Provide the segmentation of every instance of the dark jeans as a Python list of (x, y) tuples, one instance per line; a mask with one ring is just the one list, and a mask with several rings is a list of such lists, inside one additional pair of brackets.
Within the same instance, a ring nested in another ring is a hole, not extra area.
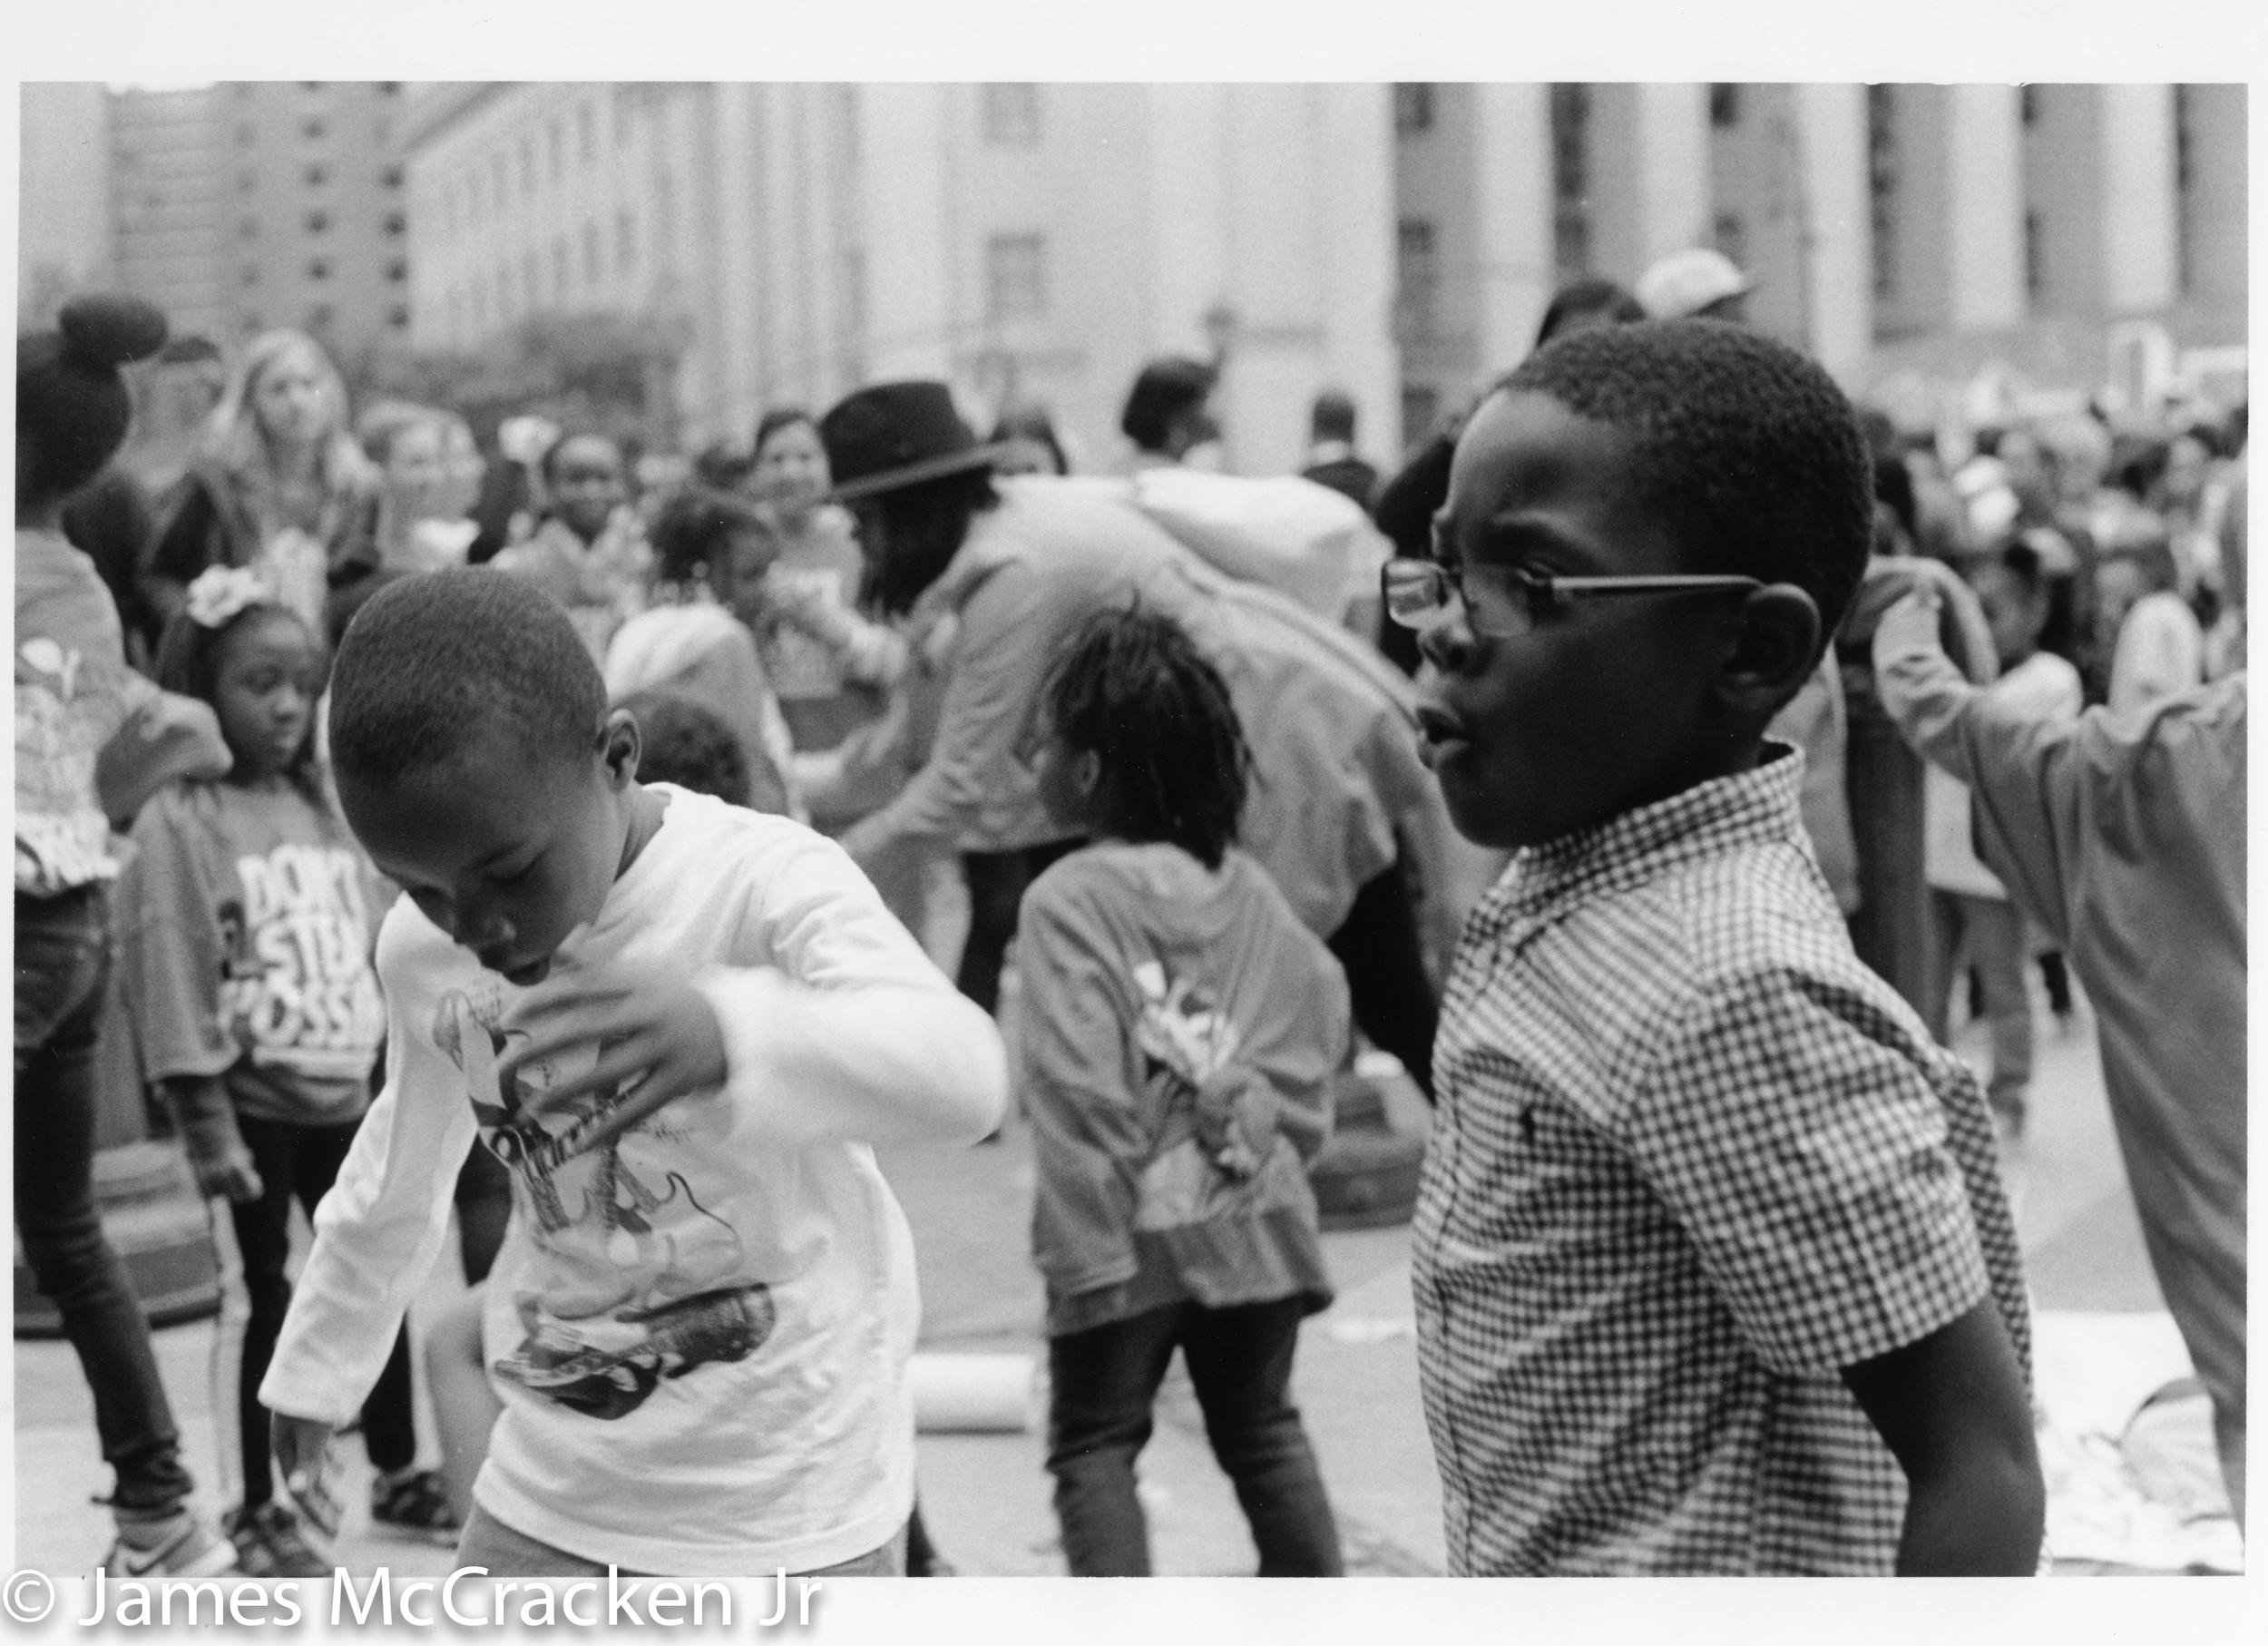
[(1233, 1483), (1259, 1553), (1260, 1576), (1335, 1576), (1344, 1571), (1335, 1524), (1313, 1454), (1288, 1390), (1303, 1302), (1292, 1299), (1218, 1309), (1185, 1302), (1050, 1341), (1051, 1394), (1048, 1467), (1056, 1479), (1055, 1506), (1071, 1575), (1149, 1575), (1151, 1569), (1146, 1521), (1135, 1490), (1135, 1460), (1152, 1433), (1154, 1401), (1176, 1347), (1180, 1347), (1198, 1399), (1213, 1453)]
[(962, 853), (961, 859), (970, 897), (970, 929), (958, 968), (956, 985), (962, 993), (990, 1014), (997, 1011), (1000, 979), (1008, 946), (1015, 934), (1021, 900), (1026, 889), (1045, 869), (1085, 842), (1075, 839), (1008, 851)]
[[(246, 1506), (265, 1503), (273, 1495), (269, 1417), (256, 1393), (269, 1366), (292, 1292), (287, 1274), (290, 1203), (297, 1199), (309, 1217), (334, 1182), (359, 1123), (307, 1127), (240, 1115), (238, 1124), (264, 1188), (259, 1200), (230, 1206), (249, 1304), (239, 1378), (240, 1442)], [(371, 1464), (382, 1472), (402, 1469), (415, 1460), (409, 1344), (406, 1328), (397, 1334), (391, 1357), (362, 1410), (363, 1436)]]
[(1394, 1054), (1429, 1101), (1432, 1098), (1432, 1052), (1440, 1006), (1426, 972), (1415, 909), (1403, 858), (1362, 887), (1344, 921), (1327, 944), (1347, 975), (1353, 1018), (1375, 1046)]
[(94, 1054), (110, 955), (108, 899), (101, 888), (90, 887), (49, 899), (17, 897), (15, 906), (15, 1206), (17, 1230), (41, 1289), (56, 1306), (92, 1394), (103, 1456), (116, 1473), (115, 1504), (127, 1510), (162, 1511), (190, 1495), (193, 1484), (180, 1457), (178, 1436), (152, 1349), (147, 1320), (98, 1219), (92, 1187), (95, 1108)]

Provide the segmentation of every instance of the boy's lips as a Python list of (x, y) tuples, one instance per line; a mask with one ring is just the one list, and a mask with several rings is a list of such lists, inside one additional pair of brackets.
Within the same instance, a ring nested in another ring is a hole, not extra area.
[(544, 979), (550, 970), (551, 955), (544, 955), (530, 960), (508, 954), (476, 954), (476, 959), (484, 968), (501, 975), (508, 982), (521, 987), (532, 986)]
[(1431, 701), (1419, 703), (1415, 712), (1423, 745), (1422, 751), (1430, 765), (1452, 745), (1461, 744), (1468, 740), (1462, 723), (1447, 710)]

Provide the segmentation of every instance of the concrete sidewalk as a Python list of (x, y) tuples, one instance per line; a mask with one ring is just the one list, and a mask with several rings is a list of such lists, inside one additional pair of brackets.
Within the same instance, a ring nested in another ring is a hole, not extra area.
[[(1338, 1514), (1351, 1572), (1425, 1575), (1443, 1567), (1439, 1490), (1417, 1391), (1405, 1229), (1325, 1236), (1338, 1301), (1304, 1328), (1295, 1387)], [(2031, 1132), (2010, 1162), (2009, 1178), (2037, 1306), (2044, 1309), (2148, 1311), (2161, 1309), (2110, 1130), (2087, 1023), (2059, 1033), (2043, 1017)], [(1041, 1288), (1027, 1255), (1033, 1169), (1027, 1137), (1013, 1124), (1000, 1143), (951, 1153), (890, 1153), (883, 1162), (913, 1224), (924, 1297), (924, 1351), (1021, 1351), (1043, 1360)], [(95, 1447), (91, 1402), (67, 1345), (37, 1341), (15, 1345), (16, 1563), (59, 1573), (83, 1570), (108, 1547), (109, 1517), (89, 1500), (110, 1484)], [(1062, 1570), (1040, 1433), (922, 1435), (918, 1461), (925, 1518), (945, 1559), (968, 1574), (1059, 1574)], [(1157, 1569), (1163, 1574), (1248, 1573), (1256, 1563), (1240, 1510), (1207, 1450), (1194, 1398), (1178, 1367), (1161, 1396), (1156, 1435), (1140, 1465)], [(216, 1479), (206, 1359), (212, 1328), (201, 1322), (158, 1333), (159, 1354), (193, 1469), (206, 1484)], [(400, 1576), (446, 1572), (449, 1550), (376, 1537), (367, 1518), (367, 1467), (349, 1441), (348, 1515), (335, 1554), (357, 1573), (386, 1563)], [(456, 1279), (446, 1259), (426, 1301), (445, 1300)]]

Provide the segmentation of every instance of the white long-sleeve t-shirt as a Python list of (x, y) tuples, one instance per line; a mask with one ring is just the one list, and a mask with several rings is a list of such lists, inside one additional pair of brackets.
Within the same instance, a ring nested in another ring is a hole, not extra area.
[(877, 1141), (975, 1141), (1005, 1110), (1006, 1056), (990, 1017), (953, 990), (838, 847), (797, 824), (662, 786), (668, 805), (660, 830), (555, 957), (551, 981), (690, 969), (716, 1012), (728, 1052), (723, 1086), (677, 1100), (605, 1145), (578, 1149), (574, 1142), (620, 1096), (577, 1100), (570, 1113), (533, 1114), (523, 1101), (589, 1066), (591, 1047), (523, 1069), (507, 1095), (495, 1073), (509, 1039), (495, 1025), (523, 993), (483, 968), (403, 897), (385, 921), (377, 956), (389, 1016), (386, 1082), (316, 1220), (317, 1237), (259, 1396), (273, 1410), (342, 1424), (358, 1409), (445, 1237), (456, 1175), (477, 1135), (512, 1168), (515, 1214), (489, 1283), (484, 1337), (503, 1408), (474, 1495), (506, 1525), (586, 1559), (667, 1575), (717, 1576), (830, 1565), (881, 1546), (907, 1517), (913, 1499), (913, 1417), (905, 1375), (920, 1310), (909, 1230), (871, 1152)]

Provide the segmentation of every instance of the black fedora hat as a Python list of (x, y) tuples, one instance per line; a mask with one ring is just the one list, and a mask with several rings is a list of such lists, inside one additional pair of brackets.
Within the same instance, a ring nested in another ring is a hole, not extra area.
[(847, 501), (987, 466), (1006, 448), (1006, 443), (982, 444), (955, 410), (948, 385), (934, 380), (910, 380), (874, 385), (856, 390), (837, 403), (820, 421), (819, 431), (835, 483), (832, 496)]

